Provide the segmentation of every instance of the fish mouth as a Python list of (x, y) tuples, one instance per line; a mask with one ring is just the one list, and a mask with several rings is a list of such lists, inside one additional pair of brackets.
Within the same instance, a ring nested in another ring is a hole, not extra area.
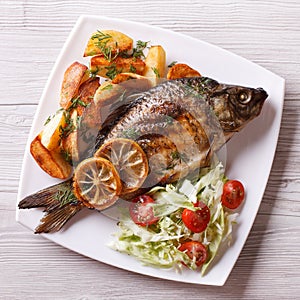
[(253, 90), (251, 104), (252, 108), (253, 116), (254, 117), (259, 115), (262, 109), (263, 105), (265, 101), (268, 97), (268, 94), (263, 88), (259, 87), (259, 88)]
[(268, 93), (262, 88), (260, 87), (254, 90), (254, 102), (257, 103), (261, 102), (263, 103), (268, 97)]

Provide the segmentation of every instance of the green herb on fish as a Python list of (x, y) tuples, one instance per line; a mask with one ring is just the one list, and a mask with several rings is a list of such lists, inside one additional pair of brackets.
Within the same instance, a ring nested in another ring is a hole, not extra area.
[(139, 137), (140, 135), (140, 133), (138, 129), (133, 128), (129, 128), (129, 129), (125, 131), (122, 133), (122, 137), (130, 139), (134, 139), (133, 140)]
[(60, 203), (61, 208), (62, 207), (70, 203), (72, 203), (76, 204), (78, 201), (78, 200), (70, 189), (64, 187), (60, 187), (57, 192), (56, 195), (56, 201), (57, 199)]

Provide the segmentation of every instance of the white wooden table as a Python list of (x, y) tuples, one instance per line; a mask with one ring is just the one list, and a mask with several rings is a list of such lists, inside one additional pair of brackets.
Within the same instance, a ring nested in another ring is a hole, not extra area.
[[(300, 109), (300, 2), (296, 0), (253, 0), (210, 0), (122, 1), (109, 0), (97, 1), (88, 0), (50, 1), (26, 0), (0, 0), (0, 91), (0, 171), (0, 299), (177, 299), (295, 299), (300, 297)], [(155, 25), (181, 32), (217, 45), (234, 52), (265, 67), (286, 79), (286, 94), (281, 128), (275, 160), (261, 206), (248, 240), (227, 282), (224, 287), (199, 286), (160, 280), (129, 272), (96, 262), (61, 247), (31, 232), (15, 222), (16, 199), (23, 155), (28, 134), (38, 102), (50, 71), (71, 29), (80, 14), (93, 14), (123, 18)]]

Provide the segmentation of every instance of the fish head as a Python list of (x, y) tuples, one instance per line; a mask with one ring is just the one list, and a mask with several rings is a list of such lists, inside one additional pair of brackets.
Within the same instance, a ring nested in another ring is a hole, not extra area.
[(210, 97), (210, 102), (212, 106), (216, 116), (224, 132), (235, 132), (239, 131), (250, 121), (259, 115), (262, 109), (264, 103), (268, 96), (267, 92), (262, 88), (252, 88), (239, 86), (235, 86), (223, 84), (219, 84), (214, 90)]

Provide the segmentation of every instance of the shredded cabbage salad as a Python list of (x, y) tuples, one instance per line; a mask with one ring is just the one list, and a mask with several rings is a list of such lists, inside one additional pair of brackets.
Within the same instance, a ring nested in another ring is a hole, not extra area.
[[(152, 205), (154, 211), (154, 215), (160, 218), (158, 222), (147, 227), (143, 227), (135, 224), (128, 213), (124, 214), (121, 220), (118, 224), (120, 230), (115, 235), (116, 239), (108, 245), (115, 250), (126, 253), (139, 259), (143, 264), (154, 266), (161, 268), (174, 268), (179, 271), (185, 266), (193, 270), (198, 268), (194, 259), (192, 259), (184, 252), (177, 250), (183, 241), (198, 241), (206, 246), (208, 256), (204, 264), (200, 266), (202, 275), (204, 275), (216, 255), (221, 243), (227, 240), (230, 244), (232, 230), (232, 226), (235, 222), (238, 214), (225, 211), (221, 203), (221, 197), (223, 189), (223, 184), (226, 179), (222, 163), (218, 162), (214, 167), (202, 170), (200, 176), (197, 180), (191, 181), (186, 179), (179, 185), (168, 184), (164, 187), (157, 186), (147, 193), (156, 201)], [(200, 233), (194, 233), (185, 226), (182, 220), (181, 215), (184, 208), (195, 210), (194, 204), (199, 200), (206, 204), (210, 210), (210, 220), (206, 229)]]

